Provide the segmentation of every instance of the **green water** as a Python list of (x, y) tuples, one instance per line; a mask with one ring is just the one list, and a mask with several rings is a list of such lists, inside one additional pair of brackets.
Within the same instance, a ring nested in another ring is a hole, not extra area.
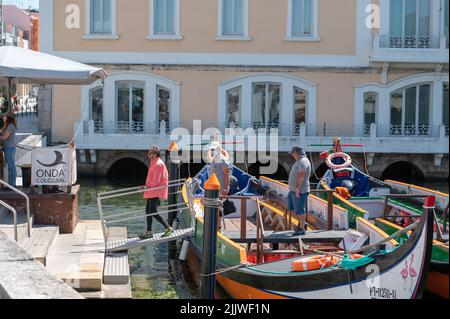
[[(133, 298), (153, 299), (158, 298), (170, 299), (187, 298), (191, 299), (199, 297), (198, 285), (194, 283), (190, 275), (189, 265), (179, 262), (175, 253), (169, 249), (169, 243), (159, 245), (133, 249), (129, 253)], [(96, 199), (98, 193), (135, 186), (144, 184), (141, 180), (111, 181), (105, 179), (92, 178), (88, 179), (82, 179), (78, 181), (81, 186), (79, 201), (79, 207), (80, 219), (99, 219), (99, 216)], [(145, 215), (145, 203), (141, 194), (107, 200), (102, 202), (105, 216), (134, 211), (140, 211)], [(146, 218), (110, 225), (116, 227), (128, 227), (128, 237), (133, 237), (143, 233), (146, 228)], [(153, 231), (162, 231), (163, 227), (154, 220)]]

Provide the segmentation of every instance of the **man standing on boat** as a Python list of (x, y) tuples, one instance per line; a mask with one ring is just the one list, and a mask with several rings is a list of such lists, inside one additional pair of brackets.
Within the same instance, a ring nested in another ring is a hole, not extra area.
[(164, 163), (161, 159), (161, 155), (160, 148), (156, 146), (152, 146), (148, 153), (148, 157), (150, 161), (146, 182), (146, 188), (148, 189), (144, 194), (144, 198), (147, 199), (146, 210), (146, 214), (152, 216), (147, 216), (147, 230), (142, 238), (153, 238), (152, 227), (153, 218), (165, 227), (165, 231), (162, 237), (166, 237), (173, 233), (174, 231), (162, 217), (157, 214), (157, 207), (161, 204), (161, 200), (165, 201), (168, 197), (168, 177), (169, 175), (166, 167)]
[(209, 174), (210, 176), (214, 173), (217, 177), (221, 186), (221, 196), (226, 196), (229, 194), (230, 188), (232, 181), (232, 167), (229, 161), (229, 154), (222, 148), (220, 143), (216, 141), (211, 143), (209, 152), (208, 153), (208, 158), (210, 162), (209, 167)]
[(288, 210), (295, 213), (299, 222), (298, 226), (296, 230), (296, 234), (301, 235), (305, 234), (306, 208), (310, 191), (310, 185), (309, 181), (311, 173), (311, 164), (306, 155), (306, 153), (301, 147), (293, 147), (290, 154), (294, 158), (295, 162), (290, 172), (288, 184), (289, 184), (288, 205)]

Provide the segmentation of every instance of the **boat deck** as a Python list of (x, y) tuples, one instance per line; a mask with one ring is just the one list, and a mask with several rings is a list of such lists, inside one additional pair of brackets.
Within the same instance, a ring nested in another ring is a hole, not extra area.
[[(277, 244), (295, 244), (299, 243), (300, 238), (304, 243), (313, 242), (321, 243), (334, 242), (339, 242), (343, 240), (346, 233), (345, 231), (307, 231), (305, 235), (297, 235), (292, 231), (264, 231), (264, 243)], [(257, 236), (256, 231), (252, 232), (247, 232), (246, 238), (241, 238), (240, 232), (234, 232), (226, 231), (223, 233), (233, 241), (237, 243), (244, 243), (248, 244), (257, 242)]]

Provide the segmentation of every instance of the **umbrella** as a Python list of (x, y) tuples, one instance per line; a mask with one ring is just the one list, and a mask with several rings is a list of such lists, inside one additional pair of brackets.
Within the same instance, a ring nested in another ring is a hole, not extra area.
[(107, 74), (103, 69), (94, 67), (76, 62), (51, 55), (31, 50), (9, 46), (7, 47), (0, 47), (0, 77), (15, 79), (18, 83), (29, 84), (50, 84), (87, 85), (92, 83), (97, 80), (106, 78)]
[(9, 101), (11, 100), (12, 82), (13, 78), (17, 83), (28, 84), (44, 84), (67, 85), (88, 85), (96, 81), (105, 79), (107, 75), (103, 69), (94, 67), (76, 62), (51, 55), (27, 49), (10, 46), (5, 47), (0, 47), (0, 78), (6, 78), (8, 83), (8, 93)]

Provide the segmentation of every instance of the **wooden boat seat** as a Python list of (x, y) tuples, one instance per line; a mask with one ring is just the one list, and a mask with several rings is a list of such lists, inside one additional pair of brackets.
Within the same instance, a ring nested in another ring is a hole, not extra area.
[[(345, 231), (309, 231), (304, 235), (297, 235), (292, 231), (285, 231), (281, 232), (273, 231), (264, 231), (264, 237), (263, 242), (273, 244), (297, 244), (300, 238), (304, 243), (319, 242), (339, 242), (343, 240), (346, 233)], [(225, 231), (224, 234), (226, 236), (231, 240), (237, 243), (244, 243), (246, 244), (257, 243), (257, 236), (256, 231), (248, 232), (246, 238), (241, 238), (240, 233), (241, 232)]]

